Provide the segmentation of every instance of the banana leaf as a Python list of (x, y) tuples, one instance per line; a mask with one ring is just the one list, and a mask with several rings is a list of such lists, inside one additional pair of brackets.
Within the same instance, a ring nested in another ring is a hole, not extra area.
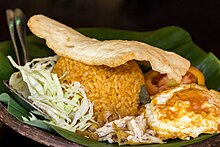
[[(51, 126), (56, 132), (62, 136), (67, 139), (78, 143), (85, 146), (96, 147), (104, 147), (102, 146), (112, 147), (119, 146), (116, 144), (108, 144), (110, 143), (96, 141), (88, 138), (83, 137), (77, 134), (73, 134), (73, 133), (69, 131), (56, 126)], [(203, 134), (196, 138), (189, 141), (185, 141), (175, 140), (167, 141), (167, 143), (163, 144), (157, 144), (139, 145), (133, 145), (131, 146), (133, 147), (176, 147), (189, 145), (191, 144), (200, 142), (209, 138), (215, 135), (205, 135)], [(125, 147), (132, 147), (130, 146), (124, 145), (122, 146)]]
[(191, 64), (201, 70), (205, 76), (206, 80), (206, 84), (209, 89), (213, 89), (220, 90), (220, 81), (219, 83), (220, 75), (220, 64), (219, 60), (215, 55), (211, 53), (207, 53), (200, 48), (195, 44), (194, 44), (190, 35), (190, 34), (183, 29), (179, 27), (173, 26), (169, 26), (171, 27), (167, 27), (161, 28), (157, 30), (149, 32), (137, 32), (133, 31), (121, 30), (102, 28), (86, 28), (78, 29), (78, 31), (86, 35), (87, 36), (101, 40), (121, 39), (124, 40), (135, 40), (147, 43), (165, 50), (174, 52), (190, 60)]
[[(107, 146), (112, 147), (119, 146), (116, 144), (110, 144), (106, 142), (101, 142), (94, 140), (81, 136), (80, 135), (67, 130), (51, 124), (45, 122), (45, 121), (37, 119), (36, 120), (24, 121), (23, 118), (24, 117), (28, 119), (28, 118), (33, 117), (29, 115), (31, 114), (21, 106), (7, 94), (6, 93), (2, 93), (0, 96), (0, 101), (8, 105), (7, 108), (8, 112), (20, 121), (26, 124), (31, 125), (37, 127), (46, 131), (50, 131), (52, 133), (56, 132), (63, 137), (69, 140), (84, 146), (97, 147)], [(157, 144), (143, 145), (140, 146), (144, 147), (169, 147), (184, 146), (200, 142), (209, 138), (217, 134), (215, 134), (209, 135), (211, 134), (203, 134), (196, 138), (189, 141), (172, 140), (165, 144)], [(139, 147), (140, 145), (136, 146), (132, 146), (135, 147)], [(126, 147), (128, 146), (123, 146)]]
[[(87, 36), (101, 40), (117, 39), (130, 40), (135, 40), (147, 43), (169, 51), (173, 51), (190, 60), (192, 64), (198, 68), (204, 73), (206, 80), (206, 86), (210, 89), (220, 90), (220, 63), (218, 58), (214, 54), (205, 52), (200, 48), (194, 44), (188, 32), (187, 32), (181, 28), (174, 26), (166, 27), (154, 31), (146, 32), (139, 32), (123, 30), (112, 29), (102, 28), (81, 28), (77, 30)], [(29, 122), (29, 125), (33, 125), (42, 129), (49, 130), (53, 130), (62, 136), (67, 139), (75, 142), (82, 145), (91, 146), (118, 146), (115, 144), (109, 144), (104, 142), (100, 142), (85, 138), (79, 135), (58, 127), (46, 124), (39, 120), (38, 122)], [(4, 88), (2, 84), (2, 80), (7, 80), (9, 77), (15, 70), (9, 62), (5, 56), (10, 55), (15, 59), (15, 54), (14, 54), (12, 45), (10, 41), (6, 41), (1, 43), (0, 44), (0, 69), (4, 69), (0, 71), (0, 93), (7, 92)], [(54, 55), (54, 52), (47, 47), (44, 40), (38, 38), (35, 36), (31, 35), (27, 37), (30, 53), (31, 58), (42, 57), (47, 56)], [(0, 101), (8, 103), (8, 111), (19, 120), (23, 122), (21, 119), (22, 114), (29, 118), (30, 115), (28, 110), (24, 110), (21, 106), (10, 98), (4, 94), (0, 96)], [(159, 145), (140, 145), (143, 146), (162, 146), (166, 147), (171, 146), (182, 146), (200, 142), (213, 136), (205, 134), (199, 136), (199, 137), (188, 141), (172, 140), (165, 144)], [(17, 109), (21, 110), (23, 111), (17, 111)]]
[(31, 116), (29, 111), (25, 109), (21, 106), (12, 98), (6, 93), (2, 93), (0, 96), (0, 101), (7, 105), (7, 111), (17, 119), (22, 122), (26, 124), (34, 126), (42, 129), (47, 131), (54, 132), (52, 128), (42, 120), (38, 119), (28, 121), (24, 121), (23, 119), (24, 117), (28, 119), (30, 119), (28, 118), (33, 116)]

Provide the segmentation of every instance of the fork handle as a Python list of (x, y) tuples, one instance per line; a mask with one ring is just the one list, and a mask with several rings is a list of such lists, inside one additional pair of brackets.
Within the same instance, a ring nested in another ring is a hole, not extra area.
[(21, 60), (19, 54), (18, 48), (16, 42), (15, 36), (14, 23), (14, 11), (10, 9), (7, 9), (6, 12), (7, 21), (10, 34), (10, 35), (12, 42), (12, 43), (14, 47), (15, 55), (16, 53), (17, 63), (19, 65), (21, 65)]
[(22, 48), (23, 54), (23, 58), (24, 62), (23, 64), (27, 63), (29, 60), (29, 54), (27, 45), (26, 40), (26, 18), (24, 14), (21, 9), (16, 8), (14, 12), (15, 18), (15, 22), (16, 28), (18, 35)]

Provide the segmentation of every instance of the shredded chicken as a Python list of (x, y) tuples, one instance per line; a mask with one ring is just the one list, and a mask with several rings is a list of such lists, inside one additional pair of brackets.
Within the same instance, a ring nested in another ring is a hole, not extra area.
[(125, 118), (120, 119), (107, 123), (102, 127), (96, 130), (96, 134), (97, 133), (99, 137), (99, 141), (108, 141), (109, 143), (113, 143), (118, 142), (119, 145), (130, 144), (130, 145), (143, 144), (158, 143), (162, 143), (164, 142), (155, 136), (156, 132), (152, 130), (148, 129), (147, 122), (147, 121), (143, 114), (137, 117), (129, 116), (123, 117)]

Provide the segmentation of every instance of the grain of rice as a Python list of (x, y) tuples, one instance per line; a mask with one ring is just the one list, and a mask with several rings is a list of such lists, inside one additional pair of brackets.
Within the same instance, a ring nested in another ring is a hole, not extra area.
[(94, 113), (96, 121), (102, 126), (105, 122), (110, 121), (124, 117), (128, 115), (133, 116), (138, 115), (139, 103), (139, 96), (140, 88), (144, 83), (144, 77), (138, 65), (135, 61), (130, 61), (118, 67), (112, 68), (106, 67), (108, 66), (103, 66), (87, 65), (81, 62), (75, 61), (71, 59), (63, 57), (60, 57), (58, 61), (54, 67), (53, 72), (57, 74), (60, 78), (66, 73), (64, 77), (60, 79), (62, 83), (71, 83), (77, 81), (81, 83), (85, 88), (87, 96), (94, 104)]

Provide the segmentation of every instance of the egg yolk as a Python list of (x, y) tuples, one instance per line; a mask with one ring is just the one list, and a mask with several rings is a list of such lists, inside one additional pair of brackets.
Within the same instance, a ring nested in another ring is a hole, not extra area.
[(212, 116), (216, 116), (218, 115), (215, 106), (204, 107), (206, 106), (203, 104), (208, 102), (208, 99), (204, 92), (201, 90), (193, 88), (189, 88), (191, 89), (185, 89), (174, 93), (172, 97), (171, 98), (167, 100), (165, 104), (158, 104), (157, 108), (161, 114), (162, 114), (161, 119), (167, 119), (172, 120), (180, 118), (187, 114), (186, 113), (194, 112), (194, 114), (200, 114), (204, 117), (207, 117), (210, 113)]

